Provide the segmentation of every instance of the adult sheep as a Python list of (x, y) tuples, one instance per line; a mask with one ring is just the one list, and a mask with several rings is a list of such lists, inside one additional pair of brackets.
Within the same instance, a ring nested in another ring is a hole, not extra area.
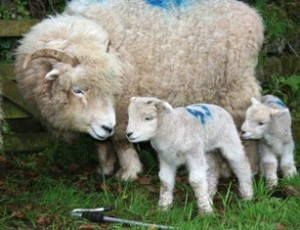
[[(255, 69), (257, 62), (257, 56), (263, 42), (263, 29), (261, 17), (253, 9), (241, 2), (230, 0), (201, 1), (185, 0), (168, 1), (138, 0), (103, 0), (99, 1), (83, 0), (73, 0), (68, 4), (65, 14), (74, 15), (81, 15), (96, 22), (106, 30), (109, 36), (109, 46), (106, 50), (94, 48), (98, 56), (104, 58), (112, 52), (118, 53), (117, 70), (122, 69), (122, 91), (118, 91), (113, 85), (110, 92), (106, 94), (111, 100), (116, 102), (115, 107), (117, 125), (110, 143), (99, 143), (99, 158), (102, 172), (106, 174), (113, 173), (114, 153), (118, 156), (120, 167), (117, 175), (123, 179), (136, 178), (142, 167), (134, 147), (126, 141), (125, 134), (127, 119), (127, 109), (129, 101), (132, 96), (155, 96), (170, 102), (176, 107), (197, 102), (210, 103), (221, 105), (232, 114), (238, 126), (243, 121), (245, 110), (249, 105), (250, 97), (260, 97), (260, 88), (255, 78)], [(247, 147), (248, 153), (252, 161), (253, 171), (257, 170), (256, 154), (253, 145)], [(94, 63), (98, 62), (99, 72), (109, 72), (115, 69), (106, 67), (98, 58)], [(84, 46), (80, 45), (81, 61), (89, 57), (90, 50), (83, 50)], [(54, 48), (44, 44), (29, 51), (23, 57), (40, 48)], [(73, 51), (65, 50), (65, 52), (74, 56), (78, 54), (75, 48), (77, 44), (73, 44)], [(19, 71), (23, 75), (19, 77), (26, 86), (26, 75)], [(33, 60), (37, 65), (46, 60), (37, 58)], [(33, 39), (28, 46), (34, 46), (39, 42)], [(51, 44), (56, 44), (60, 40), (53, 37)], [(81, 30), (74, 27), (74, 33), (82, 34)], [(90, 47), (90, 43), (82, 38), (82, 43)], [(105, 84), (106, 80), (101, 79), (99, 84)], [(40, 34), (47, 34), (48, 28)], [(113, 95), (116, 90), (120, 95)], [(32, 69), (29, 64), (27, 71)], [(52, 70), (49, 64), (48, 71)], [(112, 81), (108, 76), (107, 80)]]

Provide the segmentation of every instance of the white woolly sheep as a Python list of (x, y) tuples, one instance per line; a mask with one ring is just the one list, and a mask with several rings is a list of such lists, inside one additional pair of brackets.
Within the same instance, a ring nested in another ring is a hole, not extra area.
[[(185, 107), (172, 108), (171, 104), (153, 97), (132, 97), (128, 110), (129, 119), (127, 130), (127, 137), (130, 142), (135, 143), (143, 141), (149, 141), (158, 154), (160, 165), (159, 177), (161, 182), (160, 193), (159, 206), (165, 209), (171, 205), (173, 198), (173, 193), (176, 171), (180, 165), (184, 165), (188, 168), (189, 174), (189, 181), (195, 193), (197, 200), (199, 211), (212, 212), (211, 199), (209, 195), (208, 183), (212, 184), (211, 186), (214, 190), (216, 185), (215, 177), (211, 178), (207, 178), (207, 171), (208, 167), (205, 155), (209, 156), (212, 150), (219, 149), (223, 157), (227, 160), (233, 171), (238, 179), (240, 192), (243, 198), (251, 199), (253, 195), (251, 169), (233, 120), (229, 113), (219, 106), (207, 104), (196, 104)], [(214, 180), (213, 184), (208, 181)]]
[[(113, 171), (116, 152), (121, 166), (117, 174), (122, 179), (135, 178), (143, 168), (133, 145), (127, 142), (125, 136), (128, 104), (131, 97), (136, 95), (147, 96), (156, 96), (168, 101), (175, 106), (181, 106), (199, 101), (221, 105), (232, 114), (238, 126), (244, 119), (244, 114), (252, 96), (260, 97), (260, 87), (255, 78), (255, 67), (257, 63), (257, 56), (263, 41), (263, 29), (261, 17), (255, 11), (242, 2), (231, 0), (199, 1), (190, 0), (180, 1), (167, 0), (161, 1), (139, 0), (74, 0), (69, 2), (65, 14), (71, 14), (75, 16), (58, 16), (45, 20), (35, 27), (26, 35), (17, 51), (17, 80), (24, 97), (36, 115), (58, 133), (66, 133), (87, 132), (99, 140), (112, 135), (115, 122), (110, 107), (114, 105), (117, 125), (112, 139), (98, 144), (100, 165), (102, 173), (110, 175)], [(77, 60), (64, 64), (64, 60), (40, 51), (47, 48), (52, 54), (58, 51)], [(256, 171), (255, 144), (251, 143), (245, 148), (248, 152), (254, 172)], [(93, 121), (98, 125), (91, 128)], [(27, 68), (22, 69), (24, 61)], [(85, 17), (80, 19), (79, 13)]]
[(261, 96), (261, 102), (255, 98), (251, 98), (252, 105), (247, 109), (245, 121), (241, 129), (241, 137), (245, 139), (259, 139), (259, 152), (261, 163), (261, 168), (262, 172), (266, 178), (268, 188), (272, 188), (278, 184), (278, 178), (277, 174), (278, 164), (278, 158), (280, 158), (280, 168), (284, 177), (290, 177), (296, 175), (296, 169), (294, 159), (294, 143), (291, 130), (291, 116), (289, 110), (279, 98), (272, 95)]

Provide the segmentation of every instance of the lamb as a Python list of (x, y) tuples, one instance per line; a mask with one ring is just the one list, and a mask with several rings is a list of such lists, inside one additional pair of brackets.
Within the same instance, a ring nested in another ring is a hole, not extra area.
[[(44, 20), (36, 26), (26, 35), (16, 53), (16, 76), (20, 91), (33, 114), (54, 132), (69, 139), (80, 132), (87, 133), (96, 139), (107, 140), (103, 142), (97, 142), (100, 163), (99, 172), (112, 175), (117, 154), (120, 168), (116, 175), (123, 179), (135, 179), (142, 170), (142, 166), (135, 148), (125, 138), (128, 104), (131, 97), (136, 95), (145, 96), (156, 96), (168, 101), (175, 106), (181, 106), (199, 101), (221, 105), (233, 115), (236, 123), (240, 125), (244, 118), (244, 114), (251, 97), (260, 97), (260, 87), (255, 78), (255, 69), (258, 53), (263, 43), (263, 29), (262, 20), (258, 13), (242, 2), (231, 0), (200, 1), (188, 0), (170, 4), (172, 0), (164, 0), (167, 4), (156, 5), (160, 1), (137, 0), (112, 0), (108, 1), (74, 0), (69, 2), (66, 10), (63, 14)], [(249, 141), (246, 149), (250, 158), (253, 171), (255, 173), (258, 163), (255, 152), (255, 143)]]
[(241, 137), (245, 139), (259, 139), (259, 151), (261, 163), (261, 169), (267, 181), (267, 187), (270, 189), (278, 185), (278, 181), (277, 171), (278, 165), (278, 157), (280, 160), (280, 168), (284, 177), (292, 177), (297, 173), (295, 165), (293, 151), (294, 153), (294, 143), (291, 130), (291, 116), (289, 110), (285, 105), (278, 97), (271, 95), (262, 96), (260, 101), (255, 98), (251, 98), (251, 105), (246, 112), (246, 117), (241, 129)]
[[(216, 172), (216, 176), (212, 174), (207, 179), (207, 174), (208, 164), (205, 156), (210, 156), (209, 152), (215, 149), (220, 149), (223, 157), (227, 159), (233, 171), (238, 179), (240, 192), (243, 198), (247, 199), (251, 199), (253, 195), (251, 169), (233, 120), (230, 114), (225, 110), (218, 106), (210, 104), (196, 104), (185, 107), (172, 108), (171, 104), (153, 97), (132, 97), (128, 110), (129, 118), (127, 130), (127, 137), (130, 142), (135, 143), (149, 140), (152, 146), (158, 154), (160, 165), (159, 177), (161, 182), (160, 193), (159, 206), (166, 210), (171, 205), (173, 198), (173, 192), (176, 170), (180, 165), (184, 165), (188, 168), (189, 174), (189, 181), (195, 193), (197, 200), (198, 207), (200, 212), (212, 212), (212, 199), (208, 192), (211, 187), (215, 191), (219, 171)], [(217, 167), (210, 169), (213, 171)]]

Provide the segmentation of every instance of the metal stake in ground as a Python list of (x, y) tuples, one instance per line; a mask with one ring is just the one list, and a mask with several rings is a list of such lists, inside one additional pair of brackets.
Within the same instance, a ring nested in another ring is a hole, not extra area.
[(104, 212), (112, 209), (109, 207), (107, 208), (86, 209), (74, 209), (71, 213), (72, 216), (75, 216), (84, 218), (89, 220), (93, 222), (104, 223), (102, 222), (117, 223), (124, 224), (132, 226), (135, 226), (146, 227), (150, 229), (172, 230), (179, 229), (169, 226), (161, 225), (144, 223), (142, 222), (129, 220), (112, 217), (104, 215)]

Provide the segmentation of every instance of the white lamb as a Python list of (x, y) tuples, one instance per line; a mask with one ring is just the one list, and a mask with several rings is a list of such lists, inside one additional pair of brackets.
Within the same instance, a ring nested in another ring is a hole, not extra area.
[(150, 140), (152, 147), (157, 151), (159, 159), (160, 165), (159, 177), (161, 182), (159, 205), (161, 208), (166, 209), (172, 204), (174, 183), (177, 168), (181, 165), (185, 165), (188, 169), (189, 173), (189, 181), (195, 193), (199, 210), (203, 212), (212, 212), (212, 201), (208, 190), (215, 187), (217, 182), (210, 182), (217, 177), (207, 178), (207, 173), (208, 165), (206, 156), (211, 155), (206, 153), (215, 149), (220, 149), (223, 156), (229, 163), (239, 182), (239, 187), (242, 197), (246, 199), (251, 199), (253, 195), (251, 170), (250, 165), (246, 156), (233, 120), (229, 113), (219, 106), (206, 104), (197, 104), (186, 107), (180, 107), (173, 109), (170, 104), (154, 97), (133, 97), (128, 108), (129, 121), (127, 129), (127, 137), (129, 141), (133, 143)]
[(284, 177), (289, 177), (296, 174), (296, 170), (293, 153), (294, 149), (294, 143), (291, 130), (291, 116), (289, 110), (280, 99), (272, 95), (268, 95), (261, 97), (261, 102), (255, 98), (251, 98), (252, 105), (247, 109), (245, 121), (241, 129), (241, 137), (244, 139), (259, 139), (259, 151), (261, 162), (261, 169), (268, 183), (268, 188), (272, 188), (278, 184), (277, 168), (278, 168), (278, 158), (280, 158), (280, 168)]

